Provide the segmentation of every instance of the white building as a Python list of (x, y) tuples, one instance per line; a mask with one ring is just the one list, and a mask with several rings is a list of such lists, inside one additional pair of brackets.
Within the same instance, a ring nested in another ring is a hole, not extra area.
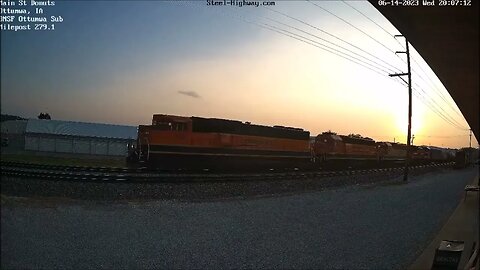
[[(25, 143), (25, 131), (27, 123), (27, 120), (9, 120), (1, 122), (1, 131), (2, 147), (5, 144), (9, 146), (9, 150), (23, 150)], [(2, 152), (6, 149), (2, 148)]]
[[(30, 119), (26, 121), (24, 133), (24, 150), (44, 152), (82, 154), (108, 156), (127, 156), (127, 144), (136, 140), (137, 134), (137, 126), (128, 126), (105, 124), (52, 120)], [(11, 133), (7, 130), (14, 126), (21, 126), (17, 124), (9, 123), (14, 121), (6, 121), (2, 123), (2, 132)], [(18, 133), (18, 129), (14, 130)]]

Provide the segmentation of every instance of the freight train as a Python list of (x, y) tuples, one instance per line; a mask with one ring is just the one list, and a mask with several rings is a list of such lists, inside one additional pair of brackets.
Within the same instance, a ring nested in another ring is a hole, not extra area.
[[(279, 126), (270, 126), (256, 125), (249, 122), (212, 118), (192, 117), (158, 114), (154, 114), (151, 125), (139, 125), (136, 145), (130, 146), (128, 161), (139, 162), (147, 166), (165, 169), (238, 169), (242, 170), (264, 168), (317, 168), (386, 166), (403, 162), (407, 154), (407, 147), (403, 144), (387, 142), (376, 142), (372, 139), (353, 134), (349, 135), (338, 135), (332, 132), (325, 132), (315, 137), (310, 137), (310, 132), (299, 128)], [(412, 146), (411, 155), (413, 163), (422, 163), (436, 161), (454, 160), (454, 153), (447, 149), (432, 147), (422, 147)]]

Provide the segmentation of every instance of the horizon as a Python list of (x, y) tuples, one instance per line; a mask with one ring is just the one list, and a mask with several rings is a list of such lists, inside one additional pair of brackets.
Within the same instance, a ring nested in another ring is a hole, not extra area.
[[(238, 120), (268, 126), (278, 125), (298, 127), (316, 134), (329, 130), (342, 134), (358, 133), (378, 141), (406, 141), (407, 106), (407, 88), (387, 77), (307, 43), (309, 39), (326, 45), (325, 40), (348, 48), (378, 63), (382, 60), (399, 71), (407, 69), (403, 61), (387, 50), (402, 51), (403, 38), (397, 41), (391, 36), (399, 33), (369, 2), (316, 2), (321, 8), (316, 7), (310, 3), (297, 1), (273, 1), (276, 5), (269, 7), (212, 7), (203, 2), (144, 1), (136, 2), (59, 2), (51, 9), (66, 19), (52, 32), (17, 32), (1, 31), (2, 68), (1, 73), (2, 113), (34, 118), (41, 112), (47, 112), (56, 120), (131, 125), (150, 124), (154, 113)], [(418, 85), (417, 96), (413, 97), (413, 124), (414, 144), (432, 145), (455, 148), (468, 146), (468, 132), (457, 127), (469, 127), (445, 87), (411, 45), (412, 57), (416, 63), (412, 80)], [(268, 27), (299, 34), (309, 38), (301, 41), (268, 29)], [(364, 50), (359, 51), (324, 32), (342, 39)], [(383, 29), (365, 18), (349, 5), (363, 12)], [(346, 20), (365, 33), (326, 12), (322, 8)], [(454, 127), (442, 119), (438, 112), (455, 123)], [(299, 21), (305, 22), (323, 31), (317, 30)], [(479, 145), (474, 136), (471, 145)], [(381, 74), (383, 68), (373, 63)], [(287, 14), (298, 21), (286, 17), (280, 13)], [(376, 60), (366, 53), (374, 55), (380, 59)], [(393, 34), (388, 36), (383, 30)]]
[[(367, 134), (358, 134), (353, 132), (346, 134), (340, 134), (334, 131), (330, 130), (323, 131), (322, 133), (314, 134), (308, 130), (301, 127), (297, 127), (293, 126), (292, 128), (299, 128), (310, 133), (310, 138), (314, 138), (321, 134), (325, 132), (331, 132), (336, 135), (343, 136), (352, 136), (360, 135), (361, 138), (374, 140), (376, 142), (382, 142), (395, 143), (405, 145), (405, 143), (401, 143), (397, 141), (380, 140), (376, 140), (372, 138)], [(57, 121), (68, 122), (81, 123), (94, 124), (115, 125), (137, 127), (134, 125), (128, 125), (116, 124), (100, 122), (95, 122), (75, 121), (64, 119), (39, 119), (35, 117), (24, 117), (16, 115), (2, 114), (3, 115), (21, 117), (20, 121), (23, 120), (32, 120), (30, 119), (37, 120)], [(430, 147), (434, 147), (450, 149), (455, 149), (453, 150), (464, 148), (469, 148), (468, 146), (458, 147), (442, 147), (435, 145), (426, 145), (424, 144), (420, 145), (412, 144), (412, 146)], [(175, 116), (188, 117), (194, 117), (207, 118), (227, 120), (240, 121), (243, 123), (249, 122), (238, 119), (226, 119), (214, 117), (191, 116), (179, 115)], [(271, 127), (275, 128), (274, 124), (270, 125), (264, 125), (256, 123), (249, 123), (255, 125), (259, 125)], [(470, 148), (478, 149), (480, 148), (479, 144), (478, 146), (473, 146)], [(20, 120), (16, 119), (12, 121)], [(4, 121), (9, 121), (8, 119)]]

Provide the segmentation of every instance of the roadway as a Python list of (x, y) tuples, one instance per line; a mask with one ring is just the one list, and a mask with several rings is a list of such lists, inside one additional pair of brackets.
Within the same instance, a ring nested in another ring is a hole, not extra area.
[(464, 186), (478, 175), (478, 167), (457, 171), (448, 170), (416, 176), (407, 184), (386, 183), (374, 185), (352, 186), (296, 195), (193, 202), (167, 200), (163, 201), (111, 202), (46, 199), (26, 199), (2, 196), (1, 217), (1, 268), (102, 268), (106, 269), (133, 268), (334, 268), (352, 269), (365, 268), (403, 269), (412, 264), (434, 237), (462, 199)]

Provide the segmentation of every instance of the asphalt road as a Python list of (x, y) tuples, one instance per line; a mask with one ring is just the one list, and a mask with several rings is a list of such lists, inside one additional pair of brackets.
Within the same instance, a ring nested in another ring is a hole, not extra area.
[(478, 174), (478, 167), (466, 170), (438, 172), (419, 176), (406, 185), (387, 184), (372, 186), (355, 186), (304, 194), (279, 197), (203, 202), (191, 202), (161, 201), (118, 203), (80, 202), (65, 202), (34, 200), (20, 200), (3, 197), (1, 210), (1, 268), (63, 268), (85, 269), (90, 268), (198, 268), (291, 268), (396, 269), (405, 268), (414, 261), (424, 247), (430, 242), (463, 197), (463, 187)]

